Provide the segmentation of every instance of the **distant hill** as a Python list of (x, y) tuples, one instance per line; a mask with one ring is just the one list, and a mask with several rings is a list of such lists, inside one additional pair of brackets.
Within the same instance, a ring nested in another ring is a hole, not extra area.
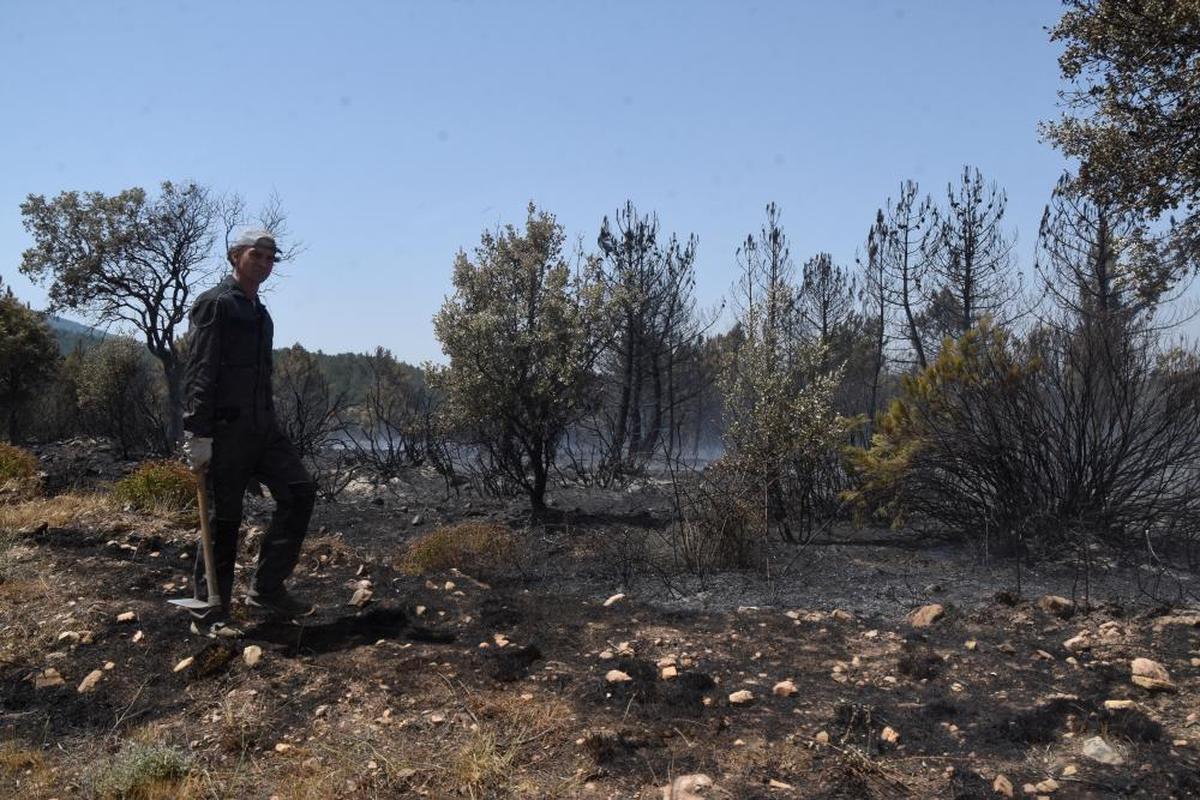
[(111, 336), (105, 332), (74, 321), (51, 314), (47, 314), (45, 318), (48, 325), (56, 337), (60, 352), (65, 355), (77, 349), (87, 350)]

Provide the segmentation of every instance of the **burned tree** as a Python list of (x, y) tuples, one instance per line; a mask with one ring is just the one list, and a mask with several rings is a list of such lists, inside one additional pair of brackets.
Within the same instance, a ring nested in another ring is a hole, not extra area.
[(598, 479), (608, 481), (641, 469), (656, 453), (677, 454), (682, 442), (681, 428), (688, 398), (681, 373), (694, 367), (699, 354), (694, 344), (700, 333), (693, 294), (696, 241), (694, 236), (682, 243), (673, 235), (661, 243), (657, 215), (640, 215), (629, 201), (611, 219), (604, 217), (598, 242), (604, 260), (599, 274), (612, 318), (613, 335), (603, 357), (604, 397), (591, 430), (601, 449)]
[(1020, 313), (1011, 305), (1019, 292), (1019, 282), (1013, 274), (1011, 256), (1013, 241), (1002, 229), (1007, 200), (1005, 193), (994, 184), (985, 184), (980, 170), (964, 167), (958, 186), (947, 184), (946, 207), (933, 207), (929, 229), (923, 240), (922, 254), (930, 274), (928, 317), (931, 329), (940, 336), (959, 337), (969, 330), (985, 315), (1000, 323)]
[(884, 210), (880, 211), (877, 218), (878, 235), (877, 240), (879, 267), (888, 280), (884, 283), (887, 303), (899, 309), (902, 334), (899, 338), (907, 341), (912, 351), (912, 358), (921, 370), (927, 366), (927, 354), (921, 322), (924, 305), (922, 292), (926, 289), (927, 270), (922, 245), (929, 232), (932, 212), (930, 199), (918, 199), (918, 185), (909, 179), (901, 184), (899, 194), (895, 202), (889, 199)]

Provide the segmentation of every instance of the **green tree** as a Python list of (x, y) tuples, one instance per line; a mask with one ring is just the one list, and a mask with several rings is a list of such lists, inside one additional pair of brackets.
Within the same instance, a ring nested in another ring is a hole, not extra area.
[(149, 448), (165, 455), (171, 449), (167, 431), (166, 407), (161, 376), (157, 374), (153, 362), (144, 349), (134, 340), (113, 336), (85, 353), (79, 368), (77, 391), (79, 406), (89, 430), (112, 438), (121, 448), (123, 457), (130, 458), (134, 452)]
[(450, 364), (434, 377), (444, 393), (452, 426), (471, 435), (503, 478), (527, 492), (534, 510), (543, 509), (548, 479), (562, 439), (569, 426), (581, 417), (594, 399), (595, 378), (593, 368), (606, 336), (596, 260), (586, 258), (575, 273), (563, 255), (564, 232), (553, 216), (530, 204), (523, 233), (510, 225), (495, 233), (483, 233), (473, 259), (460, 250), (453, 271), (454, 292), (434, 317), (435, 331)]
[(14, 297), (10, 290), (0, 295), (0, 406), (7, 419), (7, 434), (9, 441), (16, 443), (19, 437), (19, 421), (26, 404), (40, 387), (49, 381), (56, 373), (59, 357), (56, 341), (41, 315), (29, 309)]
[(42, 195), (29, 195), (21, 207), (24, 225), (35, 241), (24, 253), (20, 270), (36, 282), (48, 282), (52, 308), (69, 308), (88, 315), (95, 324), (127, 324), (137, 331), (164, 371), (171, 414), (168, 434), (174, 442), (182, 432), (182, 365), (175, 345), (195, 288), (209, 275), (208, 263), (222, 209), (206, 188), (193, 183), (178, 185), (164, 181), (158, 197), (150, 197), (142, 188), (132, 188), (111, 196), (98, 192), (65, 191), (49, 201)]
[(1081, 159), (1080, 178), (1086, 185), (1104, 186), (1111, 196), (1107, 198), (1155, 217), (1181, 206), (1189, 212), (1179, 231), (1179, 240), (1195, 257), (1200, 236), (1200, 219), (1195, 212), (1200, 195), (1200, 68), (1200, 0), (1066, 0), (1066, 10), (1050, 37), (1066, 46), (1059, 60), (1061, 73), (1071, 86), (1059, 92), (1069, 112), (1056, 121), (1043, 124), (1044, 135), (1067, 155)]

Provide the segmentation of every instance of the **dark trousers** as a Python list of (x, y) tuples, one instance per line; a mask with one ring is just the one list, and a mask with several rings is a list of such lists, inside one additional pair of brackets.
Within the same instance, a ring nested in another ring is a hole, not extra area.
[[(273, 425), (265, 430), (235, 423), (220, 426), (214, 434), (212, 460), (207, 471), (207, 486), (217, 582), (225, 612), (231, 608), (236, 556), (243, 511), (243, 497), (251, 479), (268, 487), (276, 505), (275, 511), (261, 542), (251, 592), (256, 595), (271, 595), (282, 591), (284, 581), (292, 572), (298, 560), (315, 501), (316, 486), (287, 438)], [(208, 598), (202, 549), (198, 550), (194, 574), (194, 593), (199, 600)]]

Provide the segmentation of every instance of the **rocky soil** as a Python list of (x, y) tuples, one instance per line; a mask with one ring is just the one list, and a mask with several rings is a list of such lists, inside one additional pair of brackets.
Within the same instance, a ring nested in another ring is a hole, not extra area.
[[(1190, 575), (1109, 568), (1091, 577), (1089, 605), (1073, 570), (1046, 564), (1025, 572), (1019, 597), (1012, 567), (961, 548), (915, 549), (901, 534), (840, 530), (799, 554), (781, 557), (772, 577), (742, 571), (687, 578), (668, 569), (669, 504), (652, 486), (621, 493), (559, 493), (550, 519), (531, 521), (518, 507), (445, 492), (434, 480), (419, 477), (381, 487), (358, 485), (341, 504), (320, 506), (293, 588), (318, 603), (317, 613), (296, 625), (258, 621), (239, 608), (247, 636), (239, 641), (196, 637), (167, 599), (189, 593), (195, 532), (188, 522), (92, 506), (76, 515), (33, 508), (8, 532), (0, 580), (0, 797), (116, 796), (122, 772), (150, 775), (137, 797), (787, 798), (1200, 797), (1200, 616)], [(522, 544), (511, 560), (472, 571), (409, 575), (397, 568), (411, 538), (445, 523), (473, 519), (503, 522)], [(269, 504), (253, 500), (242, 563), (248, 565)], [(157, 773), (130, 755), (148, 748), (159, 754)]]

